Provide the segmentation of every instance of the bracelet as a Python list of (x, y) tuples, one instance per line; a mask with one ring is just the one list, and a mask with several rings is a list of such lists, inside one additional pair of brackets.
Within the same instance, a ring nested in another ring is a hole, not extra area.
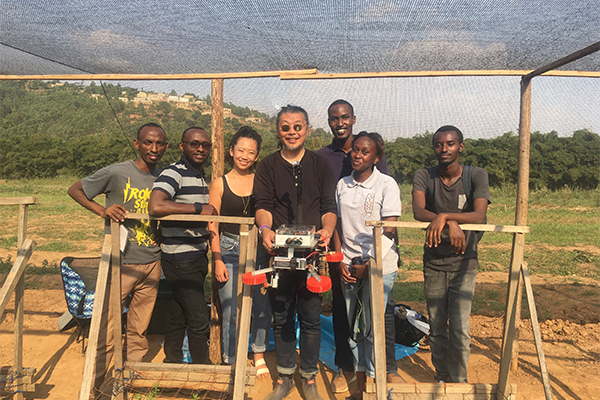
[(259, 231), (261, 234), (263, 230), (266, 229), (270, 229), (271, 227), (269, 225), (265, 224), (259, 227)]

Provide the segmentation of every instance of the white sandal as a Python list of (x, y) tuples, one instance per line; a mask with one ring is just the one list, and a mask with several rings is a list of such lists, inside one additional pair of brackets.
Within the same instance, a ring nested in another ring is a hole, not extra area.
[(263, 358), (261, 359), (260, 359), (254, 363), (257, 370), (256, 371), (256, 378), (259, 380), (264, 380), (268, 378), (270, 378), (270, 372), (266, 365), (264, 358)]

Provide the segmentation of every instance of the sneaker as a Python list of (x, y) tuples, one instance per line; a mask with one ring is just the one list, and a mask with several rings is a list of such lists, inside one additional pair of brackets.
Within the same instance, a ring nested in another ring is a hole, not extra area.
[(291, 393), (295, 386), (292, 375), (279, 375), (275, 386), (274, 390), (266, 396), (264, 400), (281, 400), (287, 397)]
[(340, 368), (331, 383), (331, 389), (332, 393), (342, 393), (348, 391), (348, 385), (356, 380), (356, 375), (352, 372), (344, 371)]
[(324, 400), (319, 394), (317, 389), (317, 385), (314, 377), (308, 379), (302, 378), (302, 389), (304, 396), (304, 400)]

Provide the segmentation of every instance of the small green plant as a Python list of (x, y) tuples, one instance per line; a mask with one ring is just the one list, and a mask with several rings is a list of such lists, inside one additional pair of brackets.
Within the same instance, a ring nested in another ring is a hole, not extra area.
[(160, 393), (160, 388), (158, 384), (159, 383), (155, 383), (152, 388), (149, 392), (145, 394), (141, 394), (139, 393), (134, 395), (133, 398), (135, 400), (152, 400), (158, 398)]
[(1, 257), (0, 258), (0, 273), (5, 274), (9, 272), (12, 267), (13, 262), (10, 253), (5, 259)]
[(0, 247), (7, 249), (9, 249), (14, 246), (16, 245), (18, 239), (16, 235), (6, 238), (0, 238)]
[(25, 274), (30, 275), (54, 275), (60, 273), (60, 268), (56, 261), (48, 262), (48, 259), (43, 259), (41, 268), (33, 265), (28, 264), (25, 271)]

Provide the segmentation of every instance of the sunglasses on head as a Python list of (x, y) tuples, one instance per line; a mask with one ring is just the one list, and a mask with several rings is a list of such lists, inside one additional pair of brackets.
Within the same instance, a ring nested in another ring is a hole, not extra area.
[[(286, 132), (290, 131), (291, 128), (292, 130), (292, 126), (285, 124), (280, 127), (281, 131)], [(300, 124), (294, 124), (293, 127), (293, 129), (297, 132), (301, 131), (304, 127), (304, 125)]]
[(194, 140), (192, 141), (182, 141), (182, 143), (188, 144), (191, 149), (198, 149), (201, 145), (204, 150), (209, 150), (211, 147), (211, 143), (209, 142), (202, 142)]

